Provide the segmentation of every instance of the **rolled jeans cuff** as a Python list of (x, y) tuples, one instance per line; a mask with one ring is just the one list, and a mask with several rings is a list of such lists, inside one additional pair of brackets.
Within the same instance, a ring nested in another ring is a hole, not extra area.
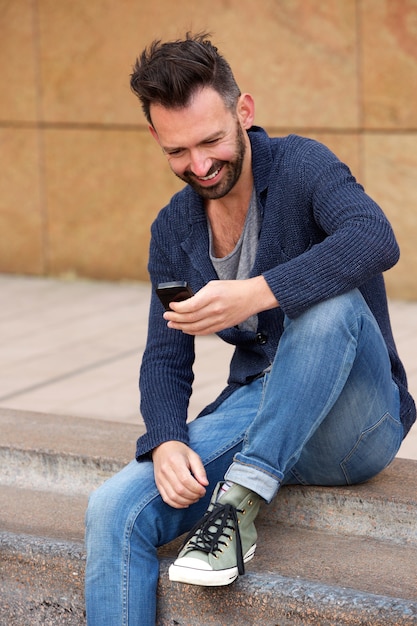
[(268, 472), (248, 463), (240, 462), (236, 458), (230, 466), (225, 475), (225, 479), (247, 488), (261, 496), (269, 504), (277, 493), (280, 487), (282, 481)]

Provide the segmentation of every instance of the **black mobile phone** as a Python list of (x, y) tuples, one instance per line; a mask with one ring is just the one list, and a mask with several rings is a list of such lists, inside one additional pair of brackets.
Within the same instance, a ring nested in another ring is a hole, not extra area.
[(185, 300), (194, 295), (191, 289), (188, 285), (186, 281), (175, 281), (173, 282), (159, 283), (156, 288), (156, 292), (161, 302), (166, 310), (171, 310), (169, 304), (172, 302), (177, 302)]

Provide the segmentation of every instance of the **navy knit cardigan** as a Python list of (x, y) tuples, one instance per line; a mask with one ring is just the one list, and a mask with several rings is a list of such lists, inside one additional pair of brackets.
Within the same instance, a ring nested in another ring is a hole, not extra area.
[[(282, 331), (284, 314), (293, 319), (316, 303), (357, 288), (362, 292), (381, 329), (390, 355), (393, 378), (399, 387), (401, 399), (401, 417), (406, 435), (415, 419), (415, 405), (407, 390), (406, 376), (393, 339), (382, 272), (394, 265), (399, 257), (399, 249), (389, 223), (381, 210), (356, 181), (345, 164), (319, 142), (293, 135), (283, 138), (270, 138), (260, 127), (252, 127), (249, 132), (252, 149), (252, 165), (258, 205), (262, 214), (262, 223), (257, 254), (251, 276), (263, 275), (281, 306), (258, 314), (258, 332), (242, 331), (232, 328), (219, 332), (220, 338), (236, 347), (230, 366), (228, 385), (222, 393), (202, 414), (209, 413), (236, 388), (251, 381), (273, 362)], [(141, 411), (148, 431), (137, 442), (137, 460), (144, 459), (153, 448), (165, 441), (178, 440), (188, 444), (187, 413), (193, 383), (194, 338), (166, 327), (161, 304), (152, 293), (147, 340), (140, 373)], [(202, 200), (188, 185), (173, 197), (153, 223), (148, 269), (153, 287), (159, 282), (185, 279), (195, 292), (217, 276), (210, 260), (207, 222)]]

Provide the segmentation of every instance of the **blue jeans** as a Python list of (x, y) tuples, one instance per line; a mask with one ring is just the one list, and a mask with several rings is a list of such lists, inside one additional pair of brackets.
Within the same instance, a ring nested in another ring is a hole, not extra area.
[(163, 502), (155, 485), (152, 461), (132, 462), (91, 495), (87, 516), (87, 533), (86, 601), (88, 626), (151, 626), (155, 624), (158, 571), (157, 548), (189, 530), (206, 511), (214, 485), (225, 477), (255, 491), (269, 503), (282, 484), (346, 485), (364, 481), (375, 475), (390, 463), (397, 452), (403, 437), (403, 429), (399, 417), (399, 391), (392, 379), (387, 349), (375, 320), (359, 292), (355, 291), (316, 305), (294, 320), (287, 319), (276, 357), (270, 372), (234, 392), (216, 411), (189, 423), (190, 445), (200, 456), (206, 468), (210, 484), (206, 497), (187, 509), (174, 509)]

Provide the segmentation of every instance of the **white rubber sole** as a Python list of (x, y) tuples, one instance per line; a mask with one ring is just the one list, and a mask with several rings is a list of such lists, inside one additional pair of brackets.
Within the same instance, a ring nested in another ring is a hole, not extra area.
[[(238, 576), (238, 570), (237, 566), (232, 568), (221, 570), (201, 569), (198, 567), (192, 567), (191, 562), (194, 561), (197, 565), (202, 562), (197, 559), (185, 558), (179, 561), (185, 561), (183, 565), (174, 562), (169, 568), (169, 579), (174, 582), (203, 586), (223, 586), (231, 584)], [(256, 548), (256, 544), (254, 544), (243, 557), (244, 563), (249, 562), (254, 556)]]

